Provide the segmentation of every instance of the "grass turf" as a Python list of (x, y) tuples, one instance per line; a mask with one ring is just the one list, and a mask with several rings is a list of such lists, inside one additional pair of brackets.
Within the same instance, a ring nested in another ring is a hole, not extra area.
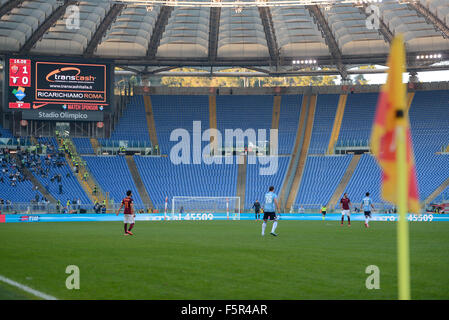
[[(180, 222), (137, 222), (132, 236), (123, 236), (123, 224), (111, 222), (59, 222), (0, 224), (0, 274), (4, 276), (60, 299), (397, 299), (396, 248), (396, 224), (388, 222), (371, 222), (371, 229), (365, 229), (362, 222), (353, 222), (351, 229), (333, 221), (279, 221), (277, 238), (270, 235), (271, 222), (263, 239), (260, 234), (262, 223), (251, 221), (184, 221)], [(413, 299), (449, 299), (449, 279), (445, 271), (449, 263), (449, 223), (436, 223), (416, 222), (410, 224), (411, 242), (411, 286)], [(365, 286), (366, 277), (365, 268), (374, 264), (380, 268), (380, 290), (368, 290)], [(68, 290), (65, 286), (67, 265), (77, 265), (80, 269), (80, 290)], [(26, 298), (28, 295), (0, 282), (0, 299)]]

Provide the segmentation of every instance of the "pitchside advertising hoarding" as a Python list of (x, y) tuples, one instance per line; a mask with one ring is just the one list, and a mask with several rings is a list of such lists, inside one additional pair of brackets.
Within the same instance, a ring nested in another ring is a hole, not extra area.
[(111, 63), (100, 63), (36, 58), (16, 58), (8, 57), (7, 62), (6, 102), (5, 106), (8, 111), (22, 111), (22, 119), (33, 120), (78, 121), (103, 121), (103, 113), (109, 111), (112, 87), (110, 82), (112, 69)]
[[(12, 214), (0, 215), (0, 223), (38, 222), (43, 222), (104, 221), (123, 221), (123, 213), (118, 216), (114, 214), (27, 214), (29, 215)], [(238, 220), (234, 214), (218, 213), (184, 213), (168, 214), (161, 213), (157, 214), (136, 214), (136, 221), (201, 221), (224, 220)], [(449, 214), (407, 214), (407, 220), (411, 222), (421, 222), (425, 223), (449, 221)], [(280, 214), (277, 218), (281, 221), (322, 221), (322, 214)], [(372, 221), (387, 222), (395, 222), (399, 219), (397, 214), (372, 214)], [(335, 221), (339, 223), (341, 220), (341, 214), (328, 214), (325, 221)], [(350, 220), (364, 222), (366, 217), (362, 214), (352, 214)], [(242, 213), (239, 220), (248, 220), (254, 221), (254, 213), (248, 214)]]

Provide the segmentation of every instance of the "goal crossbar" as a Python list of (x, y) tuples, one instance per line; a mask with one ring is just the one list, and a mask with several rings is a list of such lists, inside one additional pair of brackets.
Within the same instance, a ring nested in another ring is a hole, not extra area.
[(179, 213), (215, 213), (226, 214), (229, 219), (240, 219), (240, 197), (230, 196), (174, 196), (172, 199), (172, 206), (171, 210), (173, 215)]

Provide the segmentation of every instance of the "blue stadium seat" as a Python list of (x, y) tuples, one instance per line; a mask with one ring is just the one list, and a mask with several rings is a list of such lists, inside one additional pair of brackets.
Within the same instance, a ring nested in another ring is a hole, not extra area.
[[(257, 159), (253, 159), (255, 163), (253, 164), (250, 163), (251, 159), (248, 157), (246, 186), (245, 199), (245, 209), (250, 209), (256, 199), (263, 205), (264, 201), (264, 196), (268, 191), (269, 186), (275, 186), (275, 193), (279, 195), (284, 181), (288, 165), (290, 160), (290, 156), (279, 156), (277, 158), (278, 164), (271, 173), (271, 175), (261, 175), (260, 168), (268, 167), (269, 165), (267, 162), (269, 157), (256, 157)], [(273, 162), (275, 157), (271, 157)], [(262, 163), (266, 163), (268, 164), (260, 164)]]
[(279, 121), (278, 138), (278, 143), (279, 147), (278, 154), (292, 154), (295, 140), (299, 121), (299, 117), (301, 109), (302, 103), (302, 96), (298, 95), (283, 95), (281, 98), (281, 104)]
[(327, 151), (335, 117), (337, 109), (339, 98), (339, 94), (323, 94), (317, 96), (317, 101), (314, 120), (312, 134), (309, 149), (309, 154), (325, 154)]
[(345, 155), (343, 156), (308, 156), (302, 179), (295, 203), (297, 205), (316, 205), (319, 207), (328, 203), (344, 174), (352, 158), (352, 155)]
[(169, 157), (155, 157), (133, 156), (145, 186), (154, 205), (161, 209), (164, 205), (166, 196), (171, 200), (173, 196), (236, 196), (237, 178), (237, 167), (236, 158), (233, 156), (233, 164), (188, 164), (182, 164), (176, 165), (171, 162)]
[(72, 140), (75, 146), (78, 153), (79, 154), (94, 154), (94, 150), (92, 146), (91, 142), (89, 138), (72, 138)]
[(129, 170), (125, 157), (121, 156), (83, 156), (83, 158), (86, 162), (90, 171), (94, 176), (96, 180), (100, 185), (103, 191), (109, 193), (109, 199), (113, 199), (115, 204), (119, 202), (126, 196), (126, 190), (132, 190), (133, 194), (133, 198), (136, 208), (143, 204), (139, 193)]
[[(209, 123), (209, 103), (208, 96), (202, 95), (197, 96), (181, 95), (152, 95), (151, 100), (159, 146), (161, 153), (169, 154), (171, 149), (179, 141), (170, 141), (170, 134), (176, 129), (181, 128), (187, 130), (192, 138), (193, 132), (193, 121), (201, 121), (202, 132), (210, 128)], [(203, 146), (209, 142), (202, 142)]]

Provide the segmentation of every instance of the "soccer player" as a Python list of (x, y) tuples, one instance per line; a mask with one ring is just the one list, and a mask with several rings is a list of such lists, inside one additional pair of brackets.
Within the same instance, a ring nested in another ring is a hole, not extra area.
[(352, 226), (351, 225), (350, 220), (350, 210), (351, 202), (347, 195), (347, 193), (344, 193), (344, 195), (340, 202), (340, 206), (342, 211), (341, 225), (342, 227), (344, 223), (344, 219), (345, 215), (347, 216), (348, 220), (348, 227)]
[[(135, 215), (132, 196), (132, 192), (133, 191), (129, 190), (126, 193), (126, 197), (123, 199), (119, 209), (117, 210), (116, 215), (117, 217), (123, 206), (124, 208), (124, 226), (125, 234), (123, 235), (134, 235), (131, 231), (134, 226), (135, 222)], [(127, 229), (127, 224), (129, 224), (129, 229)]]
[(262, 236), (264, 236), (266, 227), (267, 225), (267, 221), (268, 219), (273, 221), (272, 229), (270, 234), (274, 236), (278, 236), (275, 232), (277, 226), (277, 222), (276, 209), (277, 209), (279, 213), (279, 205), (277, 200), (277, 196), (274, 192), (274, 186), (270, 186), (269, 188), (269, 192), (265, 194), (264, 211), (263, 221), (262, 228)]
[(256, 209), (255, 210), (255, 219), (258, 220), (260, 219), (260, 210), (261, 206), (259, 201), (257, 200), (256, 200), (253, 205), (252, 208)]
[(366, 192), (366, 196), (362, 199), (361, 208), (362, 211), (363, 209), (365, 216), (365, 227), (368, 228), (369, 228), (369, 221), (371, 217), (371, 208), (375, 211), (372, 200), (369, 196), (370, 195), (369, 192)]

